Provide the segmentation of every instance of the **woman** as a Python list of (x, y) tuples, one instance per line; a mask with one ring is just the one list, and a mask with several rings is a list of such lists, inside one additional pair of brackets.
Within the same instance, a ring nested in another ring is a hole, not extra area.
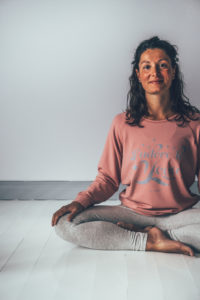
[[(193, 256), (195, 251), (200, 251), (200, 209), (192, 207), (200, 200), (200, 196), (193, 193), (189, 189), (197, 174), (200, 188), (200, 154), (199, 149), (200, 111), (189, 103), (188, 99), (183, 92), (183, 82), (179, 68), (176, 47), (156, 36), (140, 43), (134, 55), (133, 70), (130, 79), (131, 88), (128, 94), (126, 111), (116, 115), (112, 122), (98, 167), (98, 174), (88, 189), (79, 193), (71, 203), (62, 207), (52, 215), (52, 224), (60, 237), (68, 241), (81, 246), (95, 249), (156, 251), (180, 253)], [(95, 205), (108, 199), (118, 190), (120, 183), (127, 186), (119, 195), (122, 204), (114, 206)]]

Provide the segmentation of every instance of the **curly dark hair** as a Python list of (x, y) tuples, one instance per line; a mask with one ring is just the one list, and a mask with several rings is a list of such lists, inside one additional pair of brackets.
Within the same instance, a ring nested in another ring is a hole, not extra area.
[[(178, 63), (179, 59), (178, 60), (177, 46), (170, 44), (167, 40), (162, 40), (157, 36), (152, 37), (152, 38), (142, 41), (137, 48), (134, 55), (134, 59), (132, 62), (133, 68), (131, 76), (129, 78), (130, 85), (130, 89), (127, 96), (127, 104), (125, 112), (126, 112), (126, 123), (132, 126), (145, 127), (140, 124), (141, 117), (145, 116), (149, 116), (147, 104), (145, 97), (145, 92), (142, 86), (139, 81), (136, 73), (136, 69), (139, 70), (139, 64), (140, 58), (142, 53), (148, 49), (160, 48), (168, 55), (171, 61), (171, 66), (176, 68), (175, 72), (175, 76), (170, 88), (170, 94), (173, 101), (171, 104), (171, 110), (175, 113), (173, 114), (178, 114), (174, 120), (178, 122), (182, 121), (182, 123), (177, 126), (184, 127), (185, 122), (190, 122), (190, 120), (198, 120), (199, 118), (191, 117), (196, 113), (200, 113), (200, 110), (196, 107), (191, 105), (188, 97), (184, 93), (184, 85), (183, 76), (180, 70)], [(167, 119), (169, 121), (173, 121), (173, 119)]]

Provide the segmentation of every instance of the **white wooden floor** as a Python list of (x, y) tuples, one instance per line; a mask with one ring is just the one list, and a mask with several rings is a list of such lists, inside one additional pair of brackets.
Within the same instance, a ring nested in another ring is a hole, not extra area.
[[(200, 300), (200, 257), (191, 257), (183, 255), (153, 252), (131, 251), (110, 251), (94, 250), (78, 247), (59, 238), (51, 225), (52, 214), (63, 205), (72, 201), (50, 200), (39, 201), (35, 200), (24, 201), (14, 200), (0, 201), (0, 300), (36, 300), (66, 299), (71, 300), (134, 300), (164, 300)], [(102, 204), (117, 205), (117, 201), (107, 201)]]

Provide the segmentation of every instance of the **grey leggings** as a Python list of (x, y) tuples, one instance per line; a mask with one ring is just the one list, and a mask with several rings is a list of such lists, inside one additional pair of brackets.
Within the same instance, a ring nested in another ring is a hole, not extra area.
[(121, 204), (116, 206), (100, 205), (93, 206), (86, 209), (75, 217), (71, 223), (67, 221), (66, 215), (62, 216), (55, 227), (55, 231), (61, 238), (77, 245), (93, 249), (112, 250), (136, 250), (145, 251), (148, 233), (144, 232), (136, 232), (125, 229), (115, 224), (119, 221), (123, 221), (130, 224), (133, 224), (141, 228), (150, 225), (156, 226), (166, 233), (167, 236), (173, 240), (180, 241), (192, 247), (195, 252), (200, 252), (200, 208), (191, 208), (178, 213), (165, 216), (147, 216), (139, 214)]

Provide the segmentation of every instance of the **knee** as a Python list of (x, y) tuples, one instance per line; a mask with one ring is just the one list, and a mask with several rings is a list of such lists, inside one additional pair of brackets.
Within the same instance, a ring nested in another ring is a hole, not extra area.
[(66, 216), (62, 216), (54, 227), (55, 229), (56, 234), (63, 239), (70, 242), (73, 242), (72, 227), (74, 226), (73, 222), (68, 222)]
[(180, 228), (172, 230), (169, 230), (167, 231), (170, 237), (174, 240), (179, 241), (193, 247), (196, 252), (200, 252), (200, 234), (199, 236), (200, 225), (198, 224), (193, 224), (195, 225), (190, 225), (184, 226)]

